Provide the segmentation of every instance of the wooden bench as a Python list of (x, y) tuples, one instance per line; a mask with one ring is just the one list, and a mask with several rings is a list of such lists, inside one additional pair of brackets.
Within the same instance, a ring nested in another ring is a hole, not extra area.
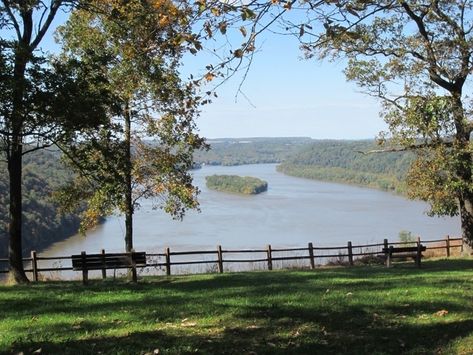
[(82, 252), (81, 254), (71, 256), (73, 270), (82, 271), (83, 283), (87, 285), (88, 279), (88, 270), (102, 270), (102, 277), (106, 279), (106, 270), (109, 269), (114, 269), (113, 270), (126, 268), (128, 269), (132, 269), (132, 273), (133, 281), (136, 282), (137, 278), (136, 267), (141, 266), (146, 266), (146, 252), (116, 253), (106, 253), (102, 252), (101, 254), (86, 254), (86, 252)]
[(419, 244), (417, 246), (409, 247), (397, 247), (391, 246), (383, 248), (383, 252), (386, 257), (386, 267), (392, 267), (392, 258), (414, 258), (416, 266), (420, 268), (421, 264), (422, 252), (426, 250), (426, 246)]

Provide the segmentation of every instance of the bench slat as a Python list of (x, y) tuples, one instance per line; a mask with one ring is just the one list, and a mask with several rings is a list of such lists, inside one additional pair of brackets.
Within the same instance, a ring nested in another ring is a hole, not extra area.
[(136, 252), (132, 253), (115, 253), (105, 254), (71, 255), (73, 270), (96, 270), (112, 268), (121, 268), (132, 267), (133, 263), (137, 266), (142, 266), (146, 265), (146, 252)]
[[(395, 247), (383, 248), (383, 252), (385, 253), (389, 253), (390, 252), (394, 254), (395, 253), (415, 252), (417, 252), (418, 248), (417, 246), (413, 247)], [(425, 251), (426, 250), (426, 246), (421, 245), (420, 248), (421, 251)]]

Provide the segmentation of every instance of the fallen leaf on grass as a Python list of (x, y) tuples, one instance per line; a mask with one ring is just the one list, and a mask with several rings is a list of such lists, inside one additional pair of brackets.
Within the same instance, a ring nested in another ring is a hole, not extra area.
[(446, 316), (449, 312), (446, 310), (440, 310), (438, 311), (433, 315), (441, 317)]
[(351, 296), (354, 294), (351, 292), (349, 292), (345, 295), (347, 296)]
[(181, 326), (184, 327), (193, 327), (197, 325), (197, 323), (195, 322), (185, 322), (181, 323)]

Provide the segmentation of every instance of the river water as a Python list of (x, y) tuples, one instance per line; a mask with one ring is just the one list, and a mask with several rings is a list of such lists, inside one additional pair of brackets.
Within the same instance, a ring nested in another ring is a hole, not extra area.
[[(206, 166), (194, 172), (195, 182), (201, 190), (200, 198), (201, 212), (190, 211), (182, 221), (176, 221), (160, 210), (152, 210), (149, 202), (144, 201), (140, 210), (136, 212), (134, 220), (134, 245), (136, 251), (161, 252), (167, 247), (176, 250), (214, 249), (219, 243), (224, 249), (241, 248), (261, 248), (268, 244), (278, 247), (289, 246), (306, 246), (309, 241), (320, 246), (344, 246), (349, 239), (355, 244), (381, 242), (385, 238), (396, 241), (400, 230), (406, 230), (425, 239), (438, 239), (448, 235), (460, 236), (460, 223), (458, 218), (435, 218), (426, 216), (427, 204), (417, 201), (413, 201), (388, 193), (366, 188), (290, 177), (277, 172), (275, 164), (228, 166)], [(104, 248), (107, 252), (124, 251), (124, 221), (120, 216), (110, 216), (105, 223), (85, 236), (77, 235), (55, 244), (41, 253), (41, 256), (65, 256), (85, 251), (93, 254)], [(230, 194), (208, 190), (205, 185), (205, 176), (213, 174), (232, 174), (258, 177), (268, 182), (268, 192), (253, 196)]]

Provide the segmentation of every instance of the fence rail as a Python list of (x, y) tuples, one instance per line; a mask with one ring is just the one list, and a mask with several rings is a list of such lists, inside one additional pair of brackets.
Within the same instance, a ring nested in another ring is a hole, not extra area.
[[(442, 255), (450, 258), (453, 249), (463, 251), (463, 243), (462, 238), (453, 238), (447, 235), (445, 239), (429, 240), (423, 240), (419, 239), (415, 242), (390, 242), (386, 239), (381, 243), (354, 245), (349, 241), (346, 246), (317, 246), (312, 243), (308, 243), (307, 247), (283, 248), (273, 248), (270, 244), (264, 249), (224, 249), (219, 245), (213, 250), (170, 251), (170, 248), (165, 248), (164, 253), (147, 253), (147, 263), (142, 269), (154, 267), (163, 268), (166, 275), (171, 275), (173, 266), (194, 265), (213, 265), (219, 273), (224, 273), (224, 264), (266, 263), (267, 270), (272, 270), (275, 262), (280, 262), (308, 260), (310, 262), (306, 266), (313, 269), (318, 265), (323, 265), (325, 260), (334, 258), (339, 261), (344, 261), (351, 266), (360, 258), (382, 255), (382, 249), (392, 245), (396, 246), (420, 243), (426, 246), (426, 253), (433, 252), (438, 256)], [(43, 257), (32, 251), (30, 258), (23, 258), (25, 272), (32, 273), (33, 281), (38, 281), (40, 273), (51, 272), (69, 271), (73, 270), (72, 266), (53, 266), (41, 267), (41, 261), (71, 261), (71, 256)], [(8, 272), (8, 259), (0, 259), (0, 274)], [(215, 256), (208, 260), (207, 259), (175, 260), (184, 257), (207, 256)], [(242, 255), (254, 254), (255, 258), (242, 258)], [(446, 250), (439, 255), (437, 251), (442, 249)], [(106, 276), (106, 270), (102, 269), (102, 275)], [(102, 255), (106, 252), (102, 250)]]

